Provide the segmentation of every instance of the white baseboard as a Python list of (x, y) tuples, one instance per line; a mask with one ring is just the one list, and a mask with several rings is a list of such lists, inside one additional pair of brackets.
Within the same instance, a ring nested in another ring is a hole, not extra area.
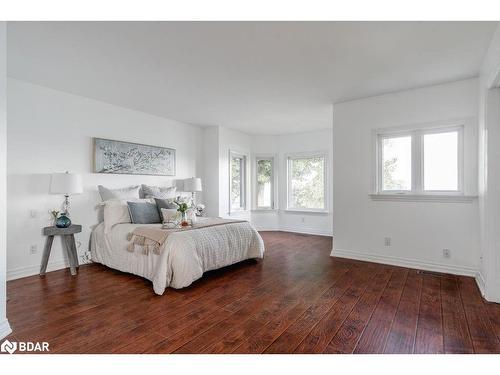
[(1, 321), (0, 324), (0, 339), (2, 339), (9, 335), (12, 331), (8, 321), (6, 318), (5, 320)]
[[(7, 274), (6, 275), (7, 281), (13, 280), (25, 277), (39, 274), (40, 269), (40, 265), (39, 264), (35, 265), (27, 266), (14, 269), (7, 270)], [(49, 262), (47, 268), (47, 272), (49, 272), (69, 267), (69, 264), (64, 260), (56, 260), (58, 261)]]
[(297, 226), (299, 227), (291, 226), (280, 226), (280, 231), (298, 233), (303, 234), (307, 234), (324, 236), (328, 236), (332, 237), (333, 235), (334, 234), (330, 231), (319, 228), (311, 227)]
[(355, 251), (340, 249), (333, 249), (331, 255), (332, 256), (372, 262), (404, 267), (429, 271), (468, 276), (476, 278), (478, 273), (478, 269), (462, 266), (437, 263), (420, 261), (419, 260), (402, 258), (375, 254), (369, 254)]
[(273, 226), (257, 225), (253, 225), (254, 228), (258, 231), (280, 231), (280, 228), (277, 226)]
[(486, 299), (486, 289), (485, 285), (486, 285), (484, 278), (481, 272), (479, 270), (476, 274), (475, 279), (479, 289), (482, 296)]
[(279, 231), (296, 233), (305, 234), (315, 235), (326, 236), (332, 237), (333, 235), (331, 231), (320, 229), (314, 227), (294, 226), (274, 226), (258, 225), (252, 224), (256, 230), (261, 231)]

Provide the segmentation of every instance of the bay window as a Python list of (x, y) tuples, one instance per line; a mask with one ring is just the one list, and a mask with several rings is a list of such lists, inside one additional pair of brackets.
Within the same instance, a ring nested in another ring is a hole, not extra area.
[(230, 152), (230, 172), (229, 170), (230, 178), (230, 187), (229, 185), (230, 193), (230, 212), (237, 211), (246, 210), (246, 161), (247, 159), (245, 155), (233, 152)]
[(321, 154), (315, 155), (307, 155), (287, 156), (287, 209), (291, 210), (308, 211), (317, 211), (319, 212), (327, 210), (326, 184), (326, 155)]
[(255, 161), (256, 179), (256, 200), (255, 205), (256, 209), (274, 209), (274, 157), (256, 157)]

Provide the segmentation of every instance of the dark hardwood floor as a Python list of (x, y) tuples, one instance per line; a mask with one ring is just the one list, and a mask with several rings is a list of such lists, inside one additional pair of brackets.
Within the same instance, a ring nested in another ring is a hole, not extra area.
[(155, 296), (148, 281), (98, 265), (81, 266), (78, 277), (71, 277), (68, 270), (52, 272), (42, 279), (35, 276), (8, 282), (8, 317), (13, 329), (12, 339), (20, 341), (48, 341), (52, 353), (500, 353), (500, 305), (484, 302), (473, 278), (447, 275), (434, 275), (403, 268), (330, 257), (331, 238), (280, 232), (262, 232), (267, 251), (264, 260), (247, 262), (208, 273), (200, 280), (184, 290), (168, 289), (163, 296)]

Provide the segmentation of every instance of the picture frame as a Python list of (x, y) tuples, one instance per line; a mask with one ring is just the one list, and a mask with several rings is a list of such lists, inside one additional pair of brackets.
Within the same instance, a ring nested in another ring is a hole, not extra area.
[(175, 176), (176, 172), (176, 150), (172, 148), (122, 141), (93, 137), (93, 173), (114, 174), (144, 175), (165, 176)]

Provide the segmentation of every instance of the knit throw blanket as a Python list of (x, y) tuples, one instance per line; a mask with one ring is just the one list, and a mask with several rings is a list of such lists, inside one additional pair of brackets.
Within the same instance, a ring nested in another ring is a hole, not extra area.
[(244, 220), (236, 220), (217, 218), (208, 218), (196, 223), (192, 227), (175, 228), (167, 229), (155, 227), (144, 226), (135, 228), (134, 230), (127, 235), (127, 239), (130, 243), (127, 248), (128, 252), (133, 252), (138, 248), (143, 254), (148, 255), (151, 251), (155, 254), (159, 255), (162, 248), (169, 235), (176, 232), (193, 230), (229, 224), (245, 222)]

